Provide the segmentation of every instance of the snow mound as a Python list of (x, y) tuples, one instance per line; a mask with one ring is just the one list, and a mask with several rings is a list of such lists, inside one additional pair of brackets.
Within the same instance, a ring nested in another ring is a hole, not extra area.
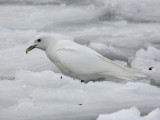
[(159, 108), (156, 109), (151, 112), (147, 115), (143, 117), (140, 116), (140, 111), (135, 107), (133, 107), (129, 109), (124, 109), (114, 113), (105, 115), (100, 115), (97, 120), (159, 120), (160, 118), (160, 112)]
[[(131, 64), (132, 68), (139, 69), (145, 73), (153, 79), (153, 80), (156, 84), (160, 84), (160, 78), (159, 80), (160, 76), (160, 50), (150, 46), (151, 47), (149, 47), (145, 50), (146, 49), (141, 49), (138, 51), (136, 53), (135, 59), (133, 60)], [(150, 68), (152, 69), (149, 69)]]
[(25, 118), (25, 120), (64, 120), (87, 119), (85, 120), (96, 119), (99, 114), (106, 113), (110, 113), (122, 109), (130, 107), (135, 106), (140, 109), (143, 114), (146, 114), (152, 110), (160, 106), (160, 88), (144, 83), (134, 83), (130, 82), (125, 84), (123, 83), (117, 83), (108, 81), (100, 82), (89, 82), (88, 84), (82, 83), (78, 80), (74, 80), (59, 73), (55, 73), (51, 71), (34, 72), (22, 70), (16, 72), (15, 80), (0, 80), (0, 120), (21, 120)]
[(95, 50), (100, 53), (104, 56), (105, 56), (109, 59), (114, 60), (120, 60), (128, 62), (128, 56), (118, 49), (114, 48), (116, 47), (108, 46), (107, 45), (100, 43), (96, 43), (92, 42), (87, 46)]

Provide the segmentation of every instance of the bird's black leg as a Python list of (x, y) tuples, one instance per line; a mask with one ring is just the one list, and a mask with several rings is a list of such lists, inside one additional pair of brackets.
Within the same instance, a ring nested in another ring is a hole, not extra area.
[(84, 80), (81, 80), (81, 83), (84, 83)]
[(149, 70), (151, 70), (155, 67), (150, 67)]

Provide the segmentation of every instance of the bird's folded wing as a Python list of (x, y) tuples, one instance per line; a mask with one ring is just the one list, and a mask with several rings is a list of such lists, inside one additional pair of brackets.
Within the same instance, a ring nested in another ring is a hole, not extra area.
[(56, 57), (59, 63), (64, 66), (69, 70), (79, 74), (90, 74), (97, 73), (106, 72), (106, 67), (107, 69), (106, 63), (97, 56), (100, 55), (96, 52), (91, 50), (91, 49), (81, 46), (77, 46), (73, 47), (71, 46), (69, 47), (65, 47), (58, 49), (56, 53)]
[(127, 79), (129, 80), (134, 79), (137, 77), (145, 77), (141, 73), (137, 71), (123, 66), (108, 59), (104, 57), (95, 51), (91, 49), (84, 46), (72, 46), (68, 47), (65, 47), (57, 50), (56, 55), (57, 58), (61, 65), (65, 66), (67, 69), (78, 74), (93, 74), (95, 73), (100, 74), (104, 76), (111, 76), (119, 78)]

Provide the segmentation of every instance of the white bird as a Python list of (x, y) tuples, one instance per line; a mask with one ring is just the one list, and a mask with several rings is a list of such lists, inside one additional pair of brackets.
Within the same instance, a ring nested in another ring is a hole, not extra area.
[(138, 78), (136, 77), (141, 77), (141, 74), (135, 70), (125, 67), (106, 58), (97, 52), (92, 49), (74, 42), (69, 40), (56, 40), (54, 36), (49, 34), (41, 34), (35, 37), (35, 39), (34, 44), (27, 49), (26, 52), (27, 53), (31, 50), (35, 48), (40, 48), (38, 49), (44, 50), (49, 59), (60, 69), (63, 74), (71, 77), (75, 79), (79, 79), (86, 82), (91, 80), (95, 80), (103, 78), (111, 77), (123, 79), (128, 80), (132, 80)]

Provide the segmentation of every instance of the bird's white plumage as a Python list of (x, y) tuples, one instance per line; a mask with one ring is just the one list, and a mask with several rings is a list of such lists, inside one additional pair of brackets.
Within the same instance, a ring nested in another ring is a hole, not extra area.
[(87, 47), (76, 43), (72, 41), (64, 40), (54, 40), (50, 35), (49, 37), (42, 35), (43, 36), (38, 36), (42, 38), (42, 43), (40, 43), (34, 42), (37, 44), (42, 47), (44, 43), (45, 48), (42, 49), (45, 50), (45, 51), (49, 59), (66, 75), (86, 81), (98, 79), (100, 78), (113, 77), (119, 78), (128, 79), (128, 80), (136, 78), (137, 72), (136, 72), (133, 70), (120, 65), (104, 57), (100, 54), (93, 50)]

